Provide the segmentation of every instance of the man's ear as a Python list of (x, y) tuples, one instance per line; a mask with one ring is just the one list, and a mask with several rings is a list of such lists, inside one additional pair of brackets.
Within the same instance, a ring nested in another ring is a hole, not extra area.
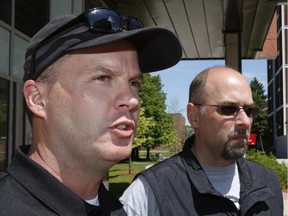
[(197, 107), (192, 103), (188, 103), (187, 106), (187, 117), (190, 124), (193, 128), (198, 128), (198, 114), (197, 114), (198, 112)]
[[(29, 109), (33, 114), (42, 118), (45, 118), (46, 116), (45, 98), (43, 92), (43, 87), (41, 88), (37, 82), (33, 80), (28, 80), (24, 83), (23, 90), (24, 98), (25, 98), (27, 106)], [(41, 90), (42, 88), (42, 92)]]

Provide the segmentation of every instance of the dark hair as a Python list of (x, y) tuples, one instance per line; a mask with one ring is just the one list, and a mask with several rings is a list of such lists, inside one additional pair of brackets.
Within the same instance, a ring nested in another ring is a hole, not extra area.
[(36, 81), (43, 82), (49, 84), (54, 84), (57, 80), (57, 76), (59, 72), (58, 70), (59, 64), (62, 64), (63, 60), (64, 62), (66, 58), (70, 56), (70, 55), (68, 52), (67, 54), (61, 57), (54, 62), (43, 71), (36, 80)]

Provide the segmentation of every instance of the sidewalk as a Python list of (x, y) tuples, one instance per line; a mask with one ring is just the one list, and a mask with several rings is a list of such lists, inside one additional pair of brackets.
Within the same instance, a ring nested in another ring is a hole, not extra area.
[(284, 163), (288, 168), (288, 159), (275, 159), (279, 162), (277, 163)]
[(288, 190), (287, 192), (283, 192), (283, 196), (284, 208), (283, 216), (288, 216)]

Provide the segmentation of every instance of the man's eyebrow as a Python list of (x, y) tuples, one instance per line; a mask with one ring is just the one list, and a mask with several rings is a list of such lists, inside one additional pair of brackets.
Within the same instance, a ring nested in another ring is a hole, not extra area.
[(109, 69), (105, 67), (97, 65), (93, 65), (90, 67), (89, 68), (88, 72), (90, 73), (99, 72), (103, 72), (108, 74), (113, 72), (112, 71), (112, 70)]
[[(113, 72), (113, 70), (107, 68), (99, 65), (91, 65), (93, 66), (89, 67), (87, 72), (89, 73), (93, 73), (92, 74), (96, 72), (96, 73), (98, 72), (102, 72), (106, 74), (111, 74), (112, 76), (112, 74), (117, 72)], [(136, 79), (140, 80), (143, 84), (144, 81), (144, 77), (143, 73), (140, 72), (140, 73), (132, 77), (131, 79)]]

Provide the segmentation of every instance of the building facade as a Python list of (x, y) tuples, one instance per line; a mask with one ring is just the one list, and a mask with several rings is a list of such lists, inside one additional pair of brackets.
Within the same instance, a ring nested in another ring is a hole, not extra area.
[(65, 14), (78, 14), (87, 8), (104, 6), (101, 0), (60, 0), (62, 1), (54, 0), (1, 0), (0, 3), (0, 172), (4, 169), (11, 160), (13, 153), (17, 146), (30, 143), (31, 129), (26, 116), (23, 110), (24, 104), (22, 93), (22, 88), (23, 84), (22, 79), (24, 71), (23, 68), (26, 47), (31, 37), (52, 18)]
[(288, 138), (288, 129), (287, 125), (288, 119), (288, 40), (288, 3), (284, 3), (277, 7), (277, 46), (278, 54), (276, 59), (268, 60), (268, 80), (267, 78), (268, 86), (268, 100), (269, 134), (269, 141), (276, 152), (276, 156), (279, 158), (288, 158), (287, 152)]

